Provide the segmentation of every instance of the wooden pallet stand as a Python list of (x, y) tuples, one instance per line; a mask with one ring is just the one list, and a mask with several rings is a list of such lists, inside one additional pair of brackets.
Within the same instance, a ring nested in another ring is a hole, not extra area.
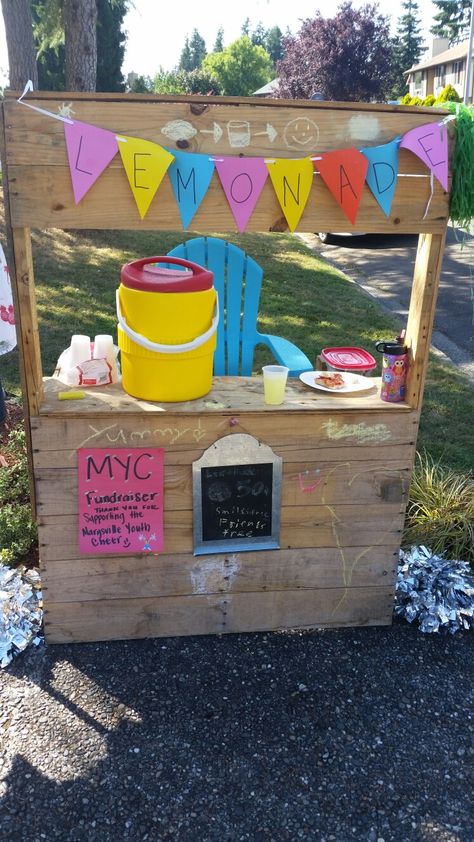
[[(350, 396), (311, 391), (296, 379), (289, 383), (284, 404), (274, 408), (263, 403), (261, 378), (214, 378), (211, 394), (187, 403), (159, 405), (129, 397), (119, 385), (88, 391), (84, 401), (57, 401), (58, 381), (42, 374), (30, 229), (181, 229), (179, 214), (167, 177), (143, 221), (139, 216), (118, 155), (78, 205), (74, 203), (62, 124), (19, 104), (9, 95), (2, 108), (2, 158), (12, 277), (16, 310), (33, 498), (38, 524), (47, 641), (52, 643), (280, 629), (391, 624), (398, 554), (415, 448), (448, 214), (448, 196), (436, 181), (427, 215), (430, 181), (428, 169), (410, 151), (400, 150), (397, 187), (389, 219), (365, 187), (356, 225), (360, 232), (420, 234), (407, 327), (410, 366), (406, 402), (391, 405), (380, 400), (380, 380), (366, 393)], [(302, 120), (316, 132), (317, 150), (382, 144), (416, 126), (440, 120), (442, 111), (379, 105), (223, 98), (35, 93), (28, 102), (56, 113), (64, 99), (72, 103), (76, 120), (172, 147), (160, 130), (177, 119), (193, 125), (197, 132), (175, 148), (218, 155), (244, 154), (294, 158), (301, 156), (290, 139), (290, 129)], [(192, 466), (215, 441), (235, 433), (250, 435), (282, 459), (280, 548), (194, 555)], [(79, 552), (77, 451), (81, 448), (133, 448), (164, 447), (164, 553), (85, 556)], [(298, 226), (298, 231), (347, 231), (351, 226), (319, 177)], [(201, 232), (232, 232), (236, 227), (216, 175), (192, 224)], [(248, 226), (249, 231), (282, 231), (288, 228), (268, 179)], [(244, 151), (230, 147), (229, 125), (235, 120), (248, 122), (252, 136)], [(272, 143), (263, 131), (269, 124), (277, 134)], [(216, 123), (224, 129), (218, 139), (212, 129)]]

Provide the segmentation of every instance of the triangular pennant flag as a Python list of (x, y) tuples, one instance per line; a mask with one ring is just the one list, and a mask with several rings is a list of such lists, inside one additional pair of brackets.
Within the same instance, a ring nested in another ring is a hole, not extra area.
[(445, 125), (437, 123), (430, 123), (412, 129), (403, 135), (400, 146), (411, 151), (421, 159), (435, 176), (446, 191), (448, 190), (448, 149), (447, 130)]
[(303, 158), (299, 159), (276, 159), (272, 162), (266, 163), (275, 192), (291, 231), (294, 231), (307, 203), (313, 180), (313, 166), (310, 158)]
[(360, 150), (368, 161), (368, 168), (366, 176), (366, 181), (376, 200), (386, 216), (389, 216), (397, 182), (398, 168), (398, 150), (400, 138), (385, 144), (373, 147), (364, 148)]
[(175, 159), (169, 167), (168, 172), (184, 229), (188, 228), (203, 199), (207, 192), (214, 170), (214, 162), (208, 155), (192, 153), (185, 153), (174, 150), (173, 155)]
[(174, 158), (165, 148), (153, 142), (130, 136), (123, 136), (125, 141), (119, 140), (119, 148), (123, 164), (142, 220), (147, 212), (155, 194), (167, 170)]
[(118, 147), (115, 133), (98, 127), (77, 121), (64, 123), (64, 131), (69, 165), (75, 201), (77, 205), (117, 153)]
[(225, 193), (239, 231), (243, 233), (260, 195), (268, 176), (268, 171), (263, 158), (251, 158), (228, 157), (216, 160), (216, 168)]
[(319, 171), (328, 188), (352, 224), (355, 224), (368, 166), (368, 160), (355, 148), (341, 149), (322, 154), (320, 159), (314, 161), (315, 168)]

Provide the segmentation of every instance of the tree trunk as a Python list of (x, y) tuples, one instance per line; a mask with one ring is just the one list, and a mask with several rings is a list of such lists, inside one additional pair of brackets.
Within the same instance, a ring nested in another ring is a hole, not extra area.
[(65, 61), (65, 68), (66, 90), (77, 91), (95, 91), (96, 87), (97, 55), (97, 37), (96, 33), (97, 17), (97, 11), (96, 0), (64, 0)]
[(32, 80), (35, 90), (38, 86), (38, 79), (35, 49), (33, 35), (31, 10), (29, 0), (2, 0), (2, 8), (5, 26), (9, 64), (9, 87), (13, 90), (22, 90), (28, 80)]

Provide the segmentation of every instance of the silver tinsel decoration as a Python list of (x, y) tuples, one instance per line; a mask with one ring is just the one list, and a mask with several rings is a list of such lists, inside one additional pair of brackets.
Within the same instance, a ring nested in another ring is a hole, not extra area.
[(417, 620), (421, 631), (428, 633), (444, 630), (453, 634), (460, 630), (474, 628), (474, 576), (468, 562), (448, 559), (433, 554), (424, 546), (410, 548), (410, 552), (401, 551), (396, 590), (395, 613), (410, 622)]
[(13, 657), (23, 651), (32, 643), (37, 645), (43, 640), (39, 634), (43, 619), (41, 585), (39, 572), (35, 569), (26, 569), (22, 567), (15, 569), (0, 565), (0, 667), (4, 668), (12, 661)]

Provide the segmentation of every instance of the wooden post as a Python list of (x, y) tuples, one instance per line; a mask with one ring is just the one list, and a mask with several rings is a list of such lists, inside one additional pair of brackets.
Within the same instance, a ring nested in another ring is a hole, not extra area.
[(407, 323), (406, 341), (411, 353), (407, 387), (407, 401), (414, 409), (419, 409), (421, 405), (426, 375), (439, 281), (441, 269), (446, 232), (439, 234), (420, 234), (415, 264), (412, 292)]

